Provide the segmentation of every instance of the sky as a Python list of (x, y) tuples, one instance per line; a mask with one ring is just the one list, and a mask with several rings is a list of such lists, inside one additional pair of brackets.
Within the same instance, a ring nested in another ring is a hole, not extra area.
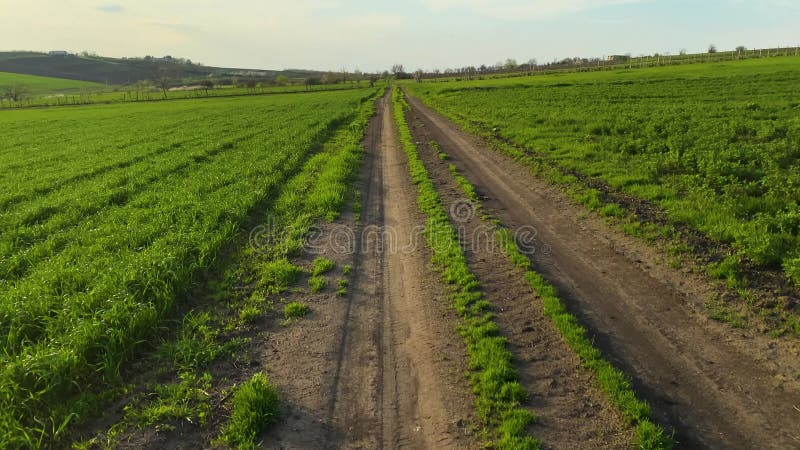
[(721, 51), (743, 45), (749, 48), (800, 46), (800, 0), (359, 0), (0, 0), (0, 50), (65, 50), (73, 52), (88, 51), (109, 57), (173, 55), (212, 66), (263, 69), (299, 69), (383, 71), (400, 62), (408, 70), (487, 65), (513, 58), (520, 62), (535, 58), (540, 63), (571, 57), (601, 57), (611, 54), (676, 54), (682, 49), (700, 53), (714, 43)]

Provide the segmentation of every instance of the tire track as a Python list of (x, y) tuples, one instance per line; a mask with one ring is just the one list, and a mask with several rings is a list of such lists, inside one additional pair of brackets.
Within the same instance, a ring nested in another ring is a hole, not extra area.
[(633, 377), (635, 387), (650, 403), (659, 420), (673, 427), (681, 448), (795, 448), (799, 442), (791, 435), (800, 421), (800, 415), (792, 406), (800, 404), (799, 380), (791, 375), (798, 361), (782, 360), (779, 353), (760, 354), (760, 340), (704, 321), (691, 310), (690, 292), (679, 290), (667, 280), (617, 252), (611, 243), (581, 226), (564, 198), (554, 194), (549, 186), (532, 178), (525, 168), (485, 146), (412, 97), (407, 97), (416, 115), (466, 176), (486, 198), (485, 204), (512, 230), (523, 225), (533, 225), (539, 232), (538, 238), (553, 249), (547, 259), (534, 254), (537, 269), (561, 292), (567, 305), (594, 335), (600, 348), (612, 362)]
[(335, 347), (336, 360), (328, 407), (329, 432), (326, 441), (326, 448), (476, 448), (467, 426), (472, 416), (472, 396), (461, 374), (465, 371), (464, 349), (454, 332), (456, 317), (442, 314), (442, 310), (449, 307), (445, 289), (428, 270), (427, 250), (421, 248), (406, 252), (400, 251), (402, 245), (411, 242), (421, 220), (415, 206), (415, 187), (411, 183), (392, 118), (388, 96), (379, 101), (377, 116), (367, 139), (367, 161), (363, 224), (356, 242), (356, 258), (354, 288), (343, 315), (341, 336)]

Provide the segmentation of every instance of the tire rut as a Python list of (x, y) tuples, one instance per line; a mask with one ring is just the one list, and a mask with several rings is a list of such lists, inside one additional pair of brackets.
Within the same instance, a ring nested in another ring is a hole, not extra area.
[(610, 360), (633, 378), (635, 388), (651, 405), (657, 420), (674, 429), (680, 448), (797, 448), (800, 443), (800, 410), (800, 373), (797, 369), (797, 354), (793, 359), (777, 351), (760, 352), (775, 347), (761, 338), (710, 323), (690, 306), (702, 302), (655, 270), (618, 252), (611, 238), (607, 239), (581, 225), (578, 216), (580, 209), (571, 207), (568, 199), (545, 183), (533, 178), (528, 170), (467, 134), (413, 97), (408, 97), (414, 113), (457, 166), (485, 198), (485, 205), (512, 231), (522, 226), (533, 226), (538, 232), (538, 239), (552, 249), (550, 256), (532, 255), (537, 270), (558, 288), (568, 307), (593, 334), (599, 347)]
[(530, 399), (527, 405), (538, 419), (530, 428), (530, 434), (541, 441), (544, 449), (616, 449), (629, 448), (633, 439), (633, 430), (626, 420), (608, 401), (604, 393), (600, 391), (592, 374), (582, 367), (579, 359), (565, 342), (550, 320), (544, 314), (541, 301), (523, 278), (523, 273), (509, 261), (494, 234), (494, 225), (482, 217), (482, 212), (466, 198), (449, 171), (448, 162), (441, 160), (428, 143), (432, 140), (427, 128), (418, 120), (409, 120), (422, 159), (461, 239), (471, 272), (478, 278), (486, 300), (492, 305), (496, 323), (507, 340), (522, 385), (528, 393)]

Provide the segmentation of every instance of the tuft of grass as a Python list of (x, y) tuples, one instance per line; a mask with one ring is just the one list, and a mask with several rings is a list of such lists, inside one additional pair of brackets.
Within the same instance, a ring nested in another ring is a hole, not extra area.
[(254, 306), (246, 306), (240, 310), (239, 314), (239, 318), (242, 323), (248, 323), (252, 322), (256, 319), (261, 315), (261, 311), (258, 307)]
[(280, 399), (277, 389), (270, 384), (266, 375), (258, 372), (251, 379), (239, 387), (233, 395), (232, 404), (232, 413), (229, 421), (223, 429), (220, 440), (233, 447), (243, 450), (257, 448), (256, 437), (268, 427), (276, 423), (280, 416)]
[(527, 434), (527, 426), (537, 418), (520, 404), (526, 399), (526, 393), (519, 383), (505, 339), (499, 335), (497, 325), (493, 322), (489, 304), (484, 298), (477, 279), (469, 270), (464, 252), (459, 244), (457, 232), (450, 222), (441, 200), (420, 157), (404, 115), (405, 102), (399, 89), (395, 88), (393, 92), (394, 119), (398, 127), (401, 142), (408, 160), (410, 174), (413, 182), (417, 187), (417, 206), (426, 217), (425, 228), (426, 245), (431, 249), (431, 258), (443, 281), (451, 287), (453, 305), (463, 320), (459, 330), (467, 345), (471, 382), (476, 398), (475, 402), (478, 415), (485, 427), (490, 446), (500, 449), (540, 449), (540, 442)]
[(309, 278), (308, 283), (312, 293), (316, 293), (321, 291), (325, 289), (327, 285), (327, 279), (323, 276), (313, 276)]
[(157, 385), (154, 391), (155, 399), (150, 402), (139, 410), (130, 409), (126, 411), (126, 417), (135, 421), (144, 426), (150, 426), (159, 425), (161, 429), (171, 428), (175, 422), (181, 420), (193, 423), (204, 424), (211, 410), (211, 398), (208, 392), (211, 387), (211, 374), (205, 373), (199, 377), (189, 372), (181, 372), (179, 383), (161, 385)]
[(619, 205), (615, 203), (610, 203), (600, 208), (600, 214), (605, 217), (609, 217), (622, 218), (625, 214), (625, 210)]
[(337, 283), (337, 295), (343, 297), (347, 295), (347, 290), (349, 286), (349, 280), (345, 279), (339, 279)]
[(348, 264), (342, 267), (342, 272), (344, 275), (348, 275), (351, 273), (352, 269), (352, 265)]
[(303, 271), (301, 268), (291, 263), (285, 258), (283, 258), (265, 263), (261, 268), (261, 275), (257, 286), (268, 294), (277, 294), (286, 291), (292, 284), (296, 283)]
[(449, 157), (446, 153), (441, 150), (439, 144), (435, 141), (431, 140), (428, 144), (429, 148), (435, 153), (436, 153), (438, 158), (441, 160), (445, 160)]
[(225, 352), (225, 347), (218, 342), (219, 330), (217, 325), (213, 323), (211, 315), (207, 312), (189, 312), (184, 316), (177, 339), (162, 343), (157, 350), (156, 355), (162, 359), (169, 361), (182, 370), (189, 371), (205, 367)]
[(329, 272), (335, 268), (335, 264), (332, 260), (322, 257), (318, 257), (313, 260), (312, 266), (312, 276), (318, 276)]
[(464, 177), (458, 172), (454, 164), (449, 164), (449, 170), (454, 177), (458, 186), (462, 191), (469, 199), (477, 204), (480, 200), (472, 184)]
[(286, 304), (284, 308), (284, 316), (287, 321), (301, 318), (307, 315), (310, 311), (310, 307), (306, 304), (299, 302), (291, 302)]

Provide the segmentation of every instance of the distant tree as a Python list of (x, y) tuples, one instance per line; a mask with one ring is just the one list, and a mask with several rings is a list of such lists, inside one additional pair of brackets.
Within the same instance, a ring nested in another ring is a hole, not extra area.
[(737, 47), (736, 48), (737, 53), (743, 53), (747, 51), (747, 48), (745, 46), (741, 46), (741, 45)]
[(322, 75), (322, 83), (325, 84), (331, 84), (336, 83), (337, 77), (333, 72), (328, 72)]
[(17, 84), (19, 85), (8, 86), (2, 89), (2, 97), (12, 101), (17, 102), (22, 100), (28, 95), (29, 89), (27, 85)]
[(162, 66), (157, 69), (157, 75), (153, 81), (156, 86), (161, 90), (165, 99), (168, 97), (167, 93), (173, 81), (172, 72), (170, 68), (165, 66)]
[(279, 75), (275, 80), (275, 84), (279, 86), (284, 86), (288, 84), (288, 77), (284, 75)]
[(405, 74), (404, 70), (404, 66), (401, 64), (394, 64), (391, 69), (392, 74), (397, 78), (402, 78)]
[(309, 77), (304, 80), (304, 84), (306, 85), (306, 89), (309, 90), (311, 89), (311, 86), (318, 85), (322, 83), (321, 79), (317, 77)]
[(200, 84), (204, 89), (207, 96), (208, 96), (208, 92), (209, 90), (214, 88), (214, 84), (215, 84), (213, 80), (209, 78), (208, 78), (201, 81)]
[(256, 79), (251, 78), (246, 80), (245, 85), (248, 90), (254, 90), (258, 85), (258, 83)]
[(369, 78), (370, 86), (370, 87), (374, 87), (378, 77), (376, 74), (371, 74)]
[(422, 70), (420, 68), (413, 73), (413, 77), (414, 79), (417, 83), (421, 83), (424, 74)]
[(508, 58), (503, 65), (503, 68), (507, 70), (511, 70), (516, 69), (518, 65), (516, 60), (512, 58)]
[(687, 49), (684, 48), (679, 51), (680, 56), (681, 55), (686, 55), (687, 53)]
[(477, 69), (473, 66), (469, 66), (463, 69), (467, 77), (467, 79), (475, 79), (477, 76)]
[(708, 53), (711, 54), (717, 53), (717, 47), (713, 44), (711, 44), (708, 48)]
[(162, 92), (164, 99), (168, 99), (167, 93), (170, 87), (171, 81), (170, 77), (165, 76), (163, 76), (155, 80), (156, 84)]

